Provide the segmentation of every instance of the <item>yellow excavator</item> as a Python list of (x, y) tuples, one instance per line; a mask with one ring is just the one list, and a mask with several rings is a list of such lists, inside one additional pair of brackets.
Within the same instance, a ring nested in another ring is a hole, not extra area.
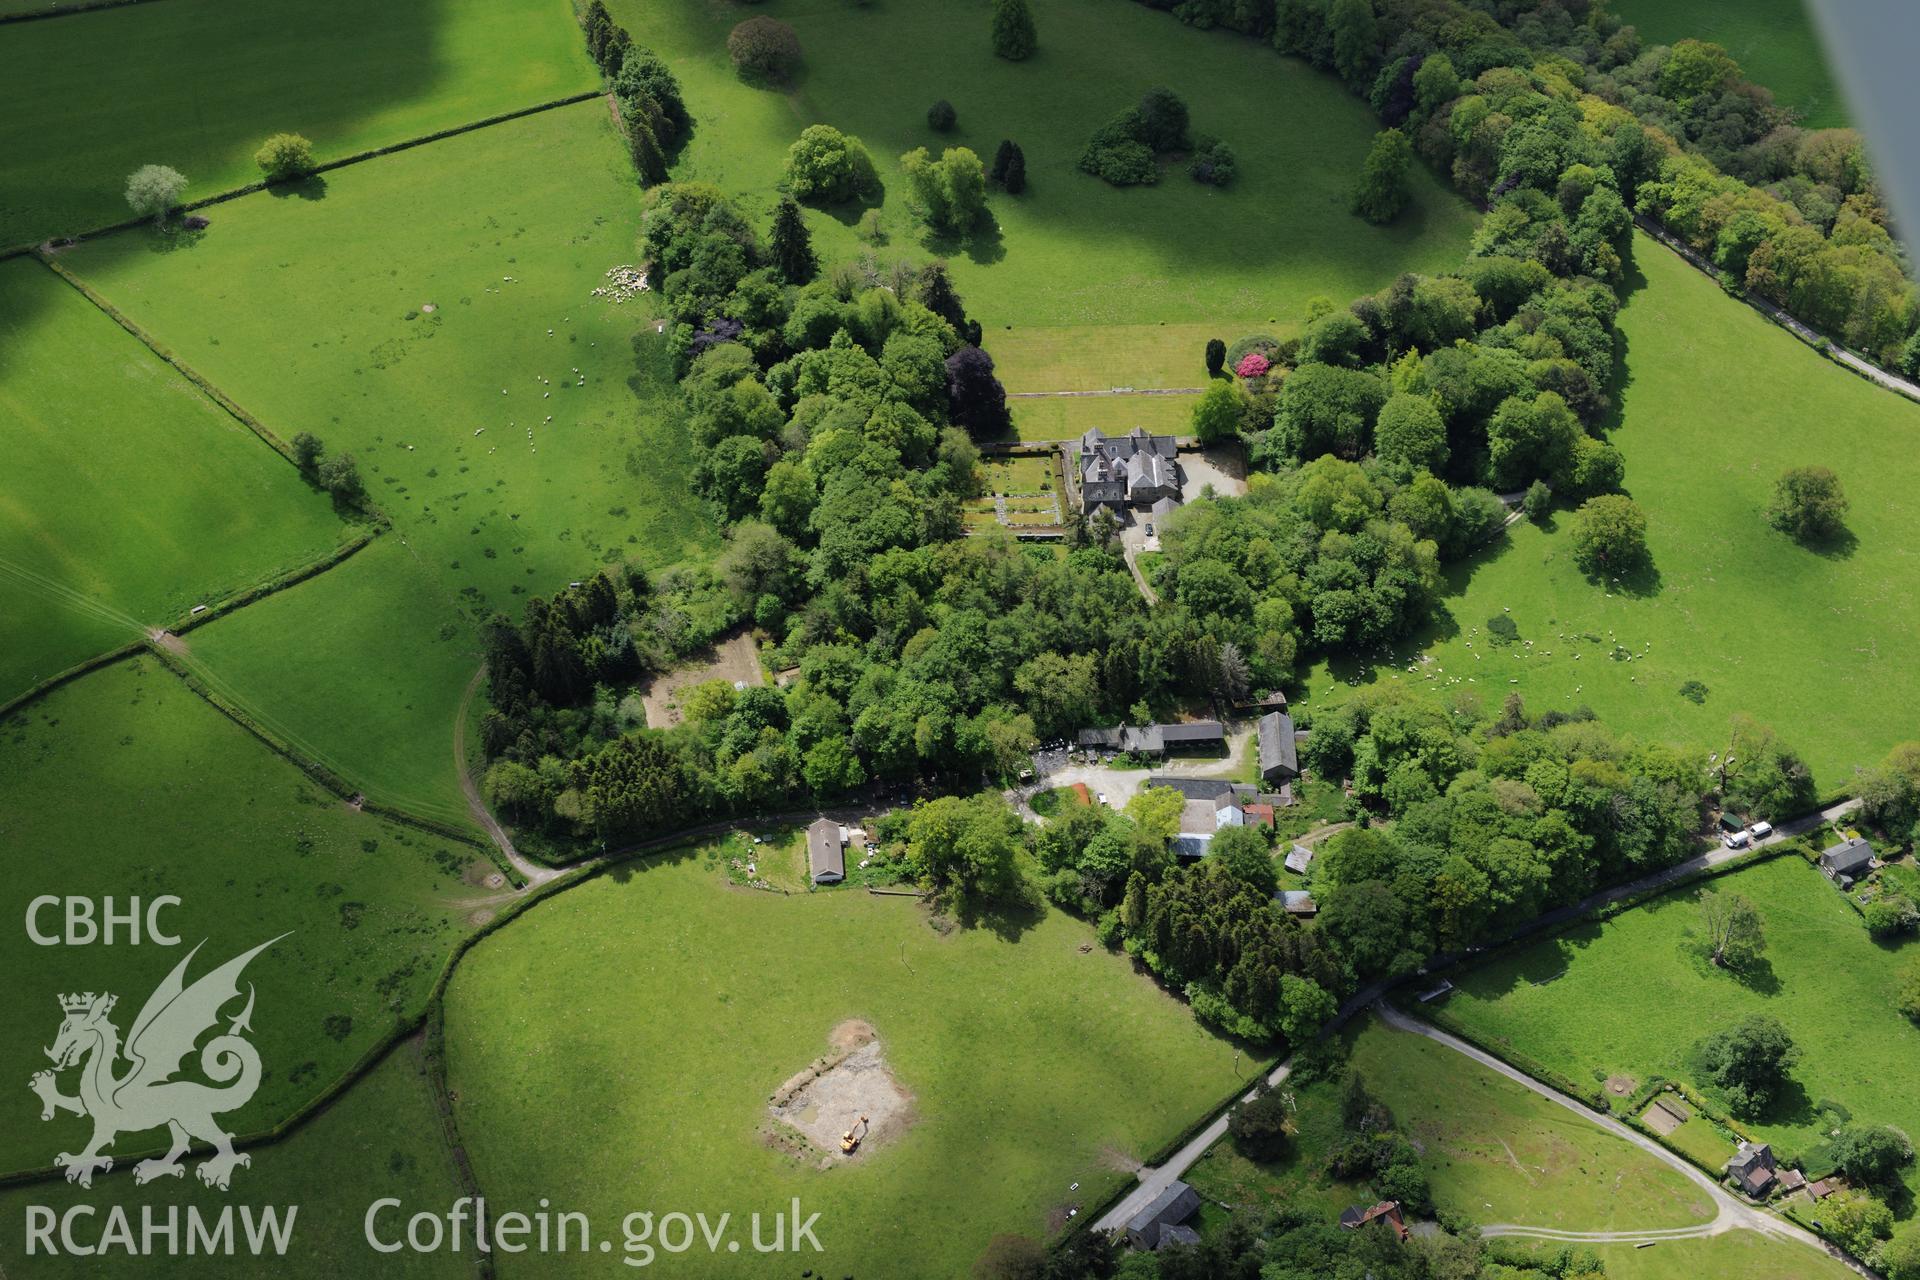
[(842, 1135), (841, 1142), (843, 1153), (850, 1155), (855, 1152), (866, 1135), (868, 1128), (868, 1119), (867, 1115), (862, 1115), (853, 1127)]

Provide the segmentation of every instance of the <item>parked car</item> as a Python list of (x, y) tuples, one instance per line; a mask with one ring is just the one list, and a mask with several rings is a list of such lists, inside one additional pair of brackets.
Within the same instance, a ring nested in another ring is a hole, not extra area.
[(1750, 842), (1750, 835), (1747, 830), (1742, 829), (1727, 833), (1723, 838), (1723, 842), (1728, 849), (1737, 849), (1747, 847)]
[(1145, 535), (1149, 537), (1154, 536), (1155, 530), (1153, 523), (1150, 521), (1145, 523)]
[(1773, 829), (1767, 821), (1757, 821), (1748, 828), (1748, 833), (1753, 840), (1757, 841), (1765, 839), (1773, 834)]

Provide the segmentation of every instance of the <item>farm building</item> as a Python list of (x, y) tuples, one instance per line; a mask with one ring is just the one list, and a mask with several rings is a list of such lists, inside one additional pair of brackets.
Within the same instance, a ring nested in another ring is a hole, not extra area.
[(1278, 896), (1286, 913), (1296, 917), (1309, 918), (1317, 915), (1317, 905), (1311, 894), (1307, 890), (1281, 890)]
[(1757, 1144), (1741, 1142), (1735, 1156), (1728, 1161), (1726, 1168), (1729, 1175), (1745, 1194), (1755, 1198), (1764, 1197), (1772, 1188), (1776, 1180), (1776, 1162), (1770, 1146), (1764, 1143)]
[(1197, 1212), (1201, 1203), (1199, 1195), (1184, 1182), (1176, 1180), (1130, 1220), (1126, 1228), (1127, 1239), (1138, 1249), (1155, 1250), (1172, 1243), (1191, 1243), (1191, 1232), (1181, 1235), (1182, 1225)]
[(1819, 859), (1819, 868), (1844, 889), (1866, 874), (1875, 863), (1874, 849), (1866, 839), (1855, 836), (1824, 850)]
[(1179, 832), (1172, 844), (1177, 856), (1192, 857), (1204, 856), (1215, 833), (1222, 828), (1245, 825), (1245, 813), (1237, 796), (1231, 791), (1224, 791), (1211, 798), (1188, 798), (1182, 808)]
[(1217, 721), (1198, 721), (1189, 723), (1157, 724), (1140, 727), (1081, 729), (1075, 738), (1078, 746), (1103, 748), (1132, 754), (1164, 756), (1177, 753), (1219, 750), (1225, 745), (1225, 726)]
[(1284, 861), (1284, 865), (1287, 870), (1296, 874), (1306, 874), (1314, 856), (1312, 849), (1295, 842), (1291, 847)]
[(845, 835), (842, 827), (831, 819), (822, 817), (807, 827), (807, 842), (810, 880), (815, 884), (839, 883), (845, 876)]
[(1299, 771), (1294, 730), (1290, 716), (1285, 711), (1273, 711), (1261, 717), (1257, 723), (1257, 732), (1260, 774), (1263, 781), (1269, 783), (1290, 781), (1298, 776)]

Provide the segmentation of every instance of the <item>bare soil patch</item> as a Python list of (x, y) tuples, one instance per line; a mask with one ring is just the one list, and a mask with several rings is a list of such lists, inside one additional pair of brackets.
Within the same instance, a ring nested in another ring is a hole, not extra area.
[(743, 632), (720, 642), (694, 663), (656, 676), (644, 684), (640, 690), (648, 727), (665, 728), (680, 724), (684, 719), (679, 698), (689, 689), (714, 679), (749, 687), (764, 684), (764, 676), (752, 636)]
[(1640, 1119), (1661, 1136), (1670, 1136), (1684, 1123), (1679, 1117), (1656, 1103), (1649, 1106), (1642, 1114)]
[[(857, 1157), (904, 1131), (912, 1122), (912, 1098), (888, 1069), (881, 1043), (870, 1025), (858, 1019), (840, 1023), (828, 1037), (834, 1049), (782, 1083), (769, 1098), (769, 1113), (774, 1122), (768, 1143), (799, 1156), (820, 1155), (819, 1168)], [(862, 1141), (851, 1156), (841, 1150), (842, 1135), (857, 1129)]]
[(1608, 1078), (1605, 1084), (1606, 1091), (1611, 1095), (1618, 1097), (1624, 1097), (1630, 1095), (1634, 1090), (1636, 1082), (1633, 1078), (1622, 1075), (1613, 1075)]

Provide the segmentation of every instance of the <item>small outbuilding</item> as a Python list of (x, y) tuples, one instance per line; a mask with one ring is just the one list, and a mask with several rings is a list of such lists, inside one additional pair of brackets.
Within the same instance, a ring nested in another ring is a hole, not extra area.
[(1819, 859), (1819, 868), (1843, 889), (1850, 887), (1852, 882), (1864, 876), (1876, 863), (1873, 847), (1865, 839), (1854, 836), (1823, 851)]
[(810, 879), (815, 884), (839, 883), (845, 879), (845, 841), (844, 828), (830, 819), (822, 817), (807, 827), (807, 842)]
[(1164, 1228), (1181, 1226), (1197, 1212), (1201, 1203), (1199, 1195), (1186, 1183), (1175, 1180), (1129, 1221), (1126, 1228), (1127, 1239), (1138, 1249), (1153, 1250), (1163, 1246)]
[(1309, 918), (1317, 915), (1317, 905), (1309, 892), (1304, 890), (1282, 890), (1279, 895), (1283, 908), (1287, 914), (1297, 917)]
[(1287, 870), (1296, 874), (1306, 874), (1314, 856), (1313, 850), (1302, 844), (1294, 843), (1285, 857), (1284, 865)]

